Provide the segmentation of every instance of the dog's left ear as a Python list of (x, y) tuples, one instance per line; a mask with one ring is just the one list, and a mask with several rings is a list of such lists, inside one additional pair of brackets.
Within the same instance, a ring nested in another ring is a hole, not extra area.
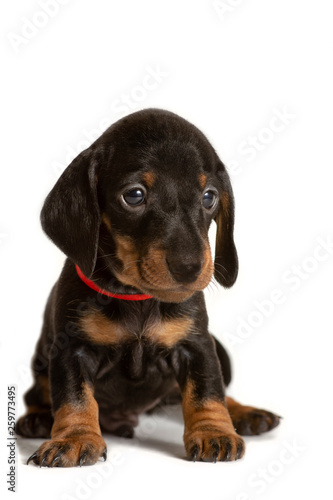
[(217, 226), (215, 254), (215, 270), (214, 275), (217, 281), (223, 286), (227, 288), (231, 287), (236, 280), (238, 272), (238, 258), (233, 236), (234, 226), (234, 199), (230, 180), (227, 172), (222, 162), (219, 162), (218, 176), (222, 185), (222, 193), (219, 202), (219, 210), (215, 218)]
[(65, 170), (46, 199), (41, 214), (41, 221), (43, 229), (55, 244), (77, 265), (87, 277), (91, 276), (96, 263), (100, 222), (100, 212), (97, 197), (97, 172), (98, 160), (95, 152), (89, 148), (79, 155)]

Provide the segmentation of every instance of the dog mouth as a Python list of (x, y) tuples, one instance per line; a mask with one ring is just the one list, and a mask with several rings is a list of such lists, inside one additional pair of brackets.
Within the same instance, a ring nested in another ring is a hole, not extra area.
[(155, 293), (187, 293), (193, 293), (199, 289), (192, 289), (187, 286), (183, 284), (180, 284), (176, 286), (168, 287), (169, 286), (162, 287), (152, 284), (143, 277), (142, 276), (143, 285), (146, 289), (148, 291), (153, 295)]
[(150, 281), (146, 276), (141, 276), (141, 285), (151, 292), (151, 293), (155, 292), (182, 293), (194, 293), (198, 291), (202, 291), (209, 283), (212, 277), (213, 276), (209, 276), (209, 279), (202, 280), (198, 280), (198, 282), (193, 282), (188, 284), (182, 283), (175, 283), (171, 285), (163, 285), (157, 284)]
[(174, 286), (163, 286), (152, 283), (143, 275), (135, 277), (128, 279), (128, 277), (123, 275), (120, 273), (114, 272), (118, 280), (125, 285), (133, 287), (141, 292), (145, 294), (150, 295), (159, 300), (169, 302), (181, 302), (187, 299), (191, 296), (196, 292), (202, 290), (198, 288), (191, 288), (183, 284), (178, 284)]
[(199, 276), (193, 276), (193, 282), (190, 276), (186, 276), (186, 281), (178, 281), (179, 278), (172, 275), (168, 267), (166, 255), (166, 250), (157, 246), (151, 247), (146, 255), (140, 255), (132, 239), (119, 236), (116, 238), (117, 248), (117, 264), (114, 268), (114, 273), (117, 279), (122, 283), (135, 288), (145, 294), (151, 295), (159, 300), (169, 302), (181, 302), (187, 299), (196, 292), (204, 290), (211, 281), (214, 269), (208, 242), (204, 251), (203, 259), (204, 263)]
[(168, 280), (163, 280), (164, 276), (158, 276), (153, 280), (151, 279), (151, 275), (147, 275), (139, 271), (136, 275), (131, 277), (125, 276), (121, 273), (115, 273), (118, 280), (124, 284), (131, 286), (139, 290), (144, 294), (151, 295), (157, 299), (167, 302), (182, 302), (188, 299), (195, 293), (204, 290), (208, 285), (212, 277), (212, 272), (205, 276), (200, 277), (197, 281), (188, 284), (180, 283), (161, 283)]
[(192, 296), (196, 292), (201, 290), (197, 289), (190, 289), (184, 285), (180, 285), (175, 287), (153, 287), (148, 282), (146, 286), (142, 286), (142, 290), (146, 293), (150, 295), (159, 300), (167, 302), (182, 302), (186, 300)]

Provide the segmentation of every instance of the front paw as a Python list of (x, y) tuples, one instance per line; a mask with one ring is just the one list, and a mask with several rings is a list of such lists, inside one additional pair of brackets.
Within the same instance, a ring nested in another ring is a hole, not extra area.
[(54, 439), (44, 442), (32, 456), (28, 459), (27, 464), (31, 461), (35, 464), (41, 467), (70, 467), (86, 465), (92, 465), (96, 463), (101, 456), (106, 461), (106, 444), (103, 438), (97, 434), (93, 433), (88, 433), (75, 436), (71, 436), (60, 439)]
[(245, 444), (243, 439), (234, 432), (221, 432), (221, 430), (210, 430), (204, 429), (202, 430), (197, 430), (194, 432), (185, 433), (184, 439), (187, 456), (193, 461), (200, 460), (209, 462), (224, 461), (233, 461), (242, 457), (245, 452)]

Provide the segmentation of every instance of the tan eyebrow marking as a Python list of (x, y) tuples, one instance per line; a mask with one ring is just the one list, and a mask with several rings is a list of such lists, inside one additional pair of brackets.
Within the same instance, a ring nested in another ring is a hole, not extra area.
[(200, 174), (199, 178), (199, 182), (202, 189), (205, 187), (207, 180), (207, 175), (202, 173), (203, 174)]
[(151, 171), (146, 171), (142, 176), (143, 181), (146, 183), (149, 188), (150, 188), (153, 186), (155, 179), (155, 173)]

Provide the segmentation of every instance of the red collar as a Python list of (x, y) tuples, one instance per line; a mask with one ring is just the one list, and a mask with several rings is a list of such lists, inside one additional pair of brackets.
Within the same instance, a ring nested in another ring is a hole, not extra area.
[(83, 282), (92, 289), (99, 293), (110, 297), (124, 300), (137, 301), (153, 298), (154, 297), (150, 295), (140, 294), (118, 294), (106, 291), (106, 290), (100, 288), (91, 280), (86, 277), (78, 266), (76, 264), (76, 270), (78, 275)]

